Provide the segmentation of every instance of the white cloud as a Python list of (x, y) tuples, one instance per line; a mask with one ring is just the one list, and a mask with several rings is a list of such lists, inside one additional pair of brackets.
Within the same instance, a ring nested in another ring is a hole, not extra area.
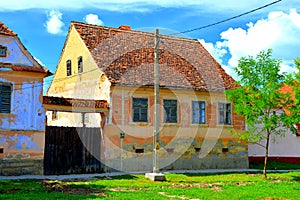
[(62, 21), (62, 13), (56, 10), (52, 10), (47, 14), (47, 18), (48, 18), (45, 24), (45, 26), (48, 32), (52, 34), (58, 34), (62, 33), (62, 28), (64, 27), (64, 23)]
[[(87, 1), (77, 0), (65, 0), (61, 1), (53, 0), (49, 1), (33, 0), (10, 0), (8, 1), (0, 1), (1, 11), (15, 10), (34, 9), (34, 8), (41, 9), (52, 9), (69, 10), (89, 8), (94, 8), (113, 11), (125, 12), (136, 11), (140, 12), (149, 11), (154, 7), (175, 8), (184, 7), (197, 8), (195, 9), (214, 13), (219, 12), (236, 13), (237, 10), (244, 11), (261, 6), (271, 2), (264, 3), (260, 0), (244, 1), (240, 1), (236, 4), (236, 0), (226, 0), (226, 2), (223, 0), (213, 0), (215, 1), (207, 0), (140, 0), (91, 0)], [(278, 3), (272, 6), (272, 9), (287, 7), (296, 7), (300, 4), (298, 0), (289, 0), (287, 3), (283, 2)], [(268, 7), (263, 10), (269, 9)]]
[(210, 51), (211, 47), (207, 48), (211, 53), (219, 59), (225, 59), (219, 52), (223, 50), (227, 50), (232, 55), (228, 62), (229, 67), (233, 67), (237, 66), (238, 60), (240, 57), (250, 55), (254, 56), (262, 50), (270, 48), (273, 50), (273, 57), (283, 60), (281, 71), (289, 72), (293, 71), (292, 63), (295, 58), (300, 56), (300, 42), (299, 38), (300, 32), (300, 14), (295, 9), (291, 9), (289, 13), (279, 12), (270, 12), (267, 19), (261, 19), (254, 23), (251, 22), (247, 24), (247, 29), (237, 28), (231, 28), (221, 33), (221, 37), (222, 41), (217, 42), (214, 46), (212, 43), (213, 49)]
[(88, 24), (100, 25), (104, 25), (103, 21), (99, 19), (98, 15), (93, 14), (89, 14), (85, 16), (84, 19)]

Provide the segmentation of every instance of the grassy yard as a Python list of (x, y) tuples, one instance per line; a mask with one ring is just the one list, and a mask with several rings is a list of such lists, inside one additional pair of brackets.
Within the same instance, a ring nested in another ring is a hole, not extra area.
[(90, 180), (74, 180), (58, 181), (40, 180), (0, 181), (0, 199), (98, 199), (104, 198), (123, 199), (210, 199), (269, 199), (300, 199), (300, 172), (292, 172), (288, 173), (270, 173), (266, 181), (261, 174), (241, 174), (235, 173), (218, 175), (196, 174), (166, 174), (167, 182), (155, 182), (145, 179), (144, 175), (127, 175), (115, 177), (97, 178)]

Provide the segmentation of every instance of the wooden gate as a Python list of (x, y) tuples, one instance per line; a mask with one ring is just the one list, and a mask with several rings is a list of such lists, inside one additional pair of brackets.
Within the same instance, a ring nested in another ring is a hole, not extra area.
[(100, 161), (101, 149), (101, 135), (100, 128), (74, 127), (63, 127), (47, 126), (46, 129), (45, 147), (44, 166), (44, 175), (61, 175), (65, 174), (86, 173), (99, 173), (103, 172), (103, 167)]

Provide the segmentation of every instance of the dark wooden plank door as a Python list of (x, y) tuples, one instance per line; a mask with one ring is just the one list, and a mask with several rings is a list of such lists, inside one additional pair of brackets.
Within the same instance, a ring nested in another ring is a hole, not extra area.
[(103, 168), (100, 161), (101, 149), (101, 133), (99, 128), (68, 127), (63, 127), (47, 126), (46, 129), (45, 144), (44, 167), (44, 175), (60, 175), (65, 174), (88, 173), (99, 173), (103, 172)]

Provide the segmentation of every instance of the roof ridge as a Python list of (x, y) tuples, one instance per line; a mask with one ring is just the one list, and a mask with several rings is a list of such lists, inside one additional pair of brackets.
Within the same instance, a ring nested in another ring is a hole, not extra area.
[(6, 26), (3, 22), (0, 21), (0, 34), (8, 35), (13, 36), (17, 36), (17, 34)]
[[(131, 29), (130, 30), (126, 29), (122, 29), (120, 28), (107, 26), (91, 24), (86, 23), (82, 22), (75, 21), (71, 21), (71, 25), (74, 24), (80, 25), (86, 27), (90, 27), (99, 29), (103, 28), (105, 29), (118, 31), (123, 32), (130, 32), (135, 34), (148, 35), (153, 35), (154, 37), (154, 31), (153, 33), (151, 32), (144, 31)], [(198, 39), (194, 38), (177, 37), (172, 35), (169, 35), (159, 34), (160, 37), (164, 39), (179, 40), (191, 42), (199, 42)], [(119, 26), (123, 26), (125, 25), (121, 25)]]

